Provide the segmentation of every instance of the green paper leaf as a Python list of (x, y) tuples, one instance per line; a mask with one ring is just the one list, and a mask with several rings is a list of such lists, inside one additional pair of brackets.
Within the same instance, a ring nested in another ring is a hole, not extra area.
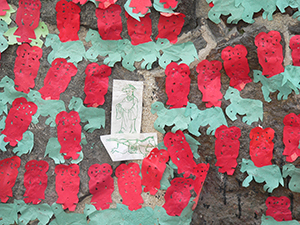
[(263, 214), (261, 218), (261, 225), (299, 225), (299, 222), (297, 220), (283, 221), (276, 221), (274, 218), (270, 216), (266, 216)]
[(99, 2), (95, 0), (87, 0), (95, 4), (95, 5), (98, 9)]
[(25, 97), (27, 100), (27, 94), (24, 94), (26, 93), (16, 91), (14, 87), (15, 84), (13, 80), (10, 78), (6, 76), (0, 81), (0, 88), (3, 88), (4, 90), (4, 91), (0, 93), (1, 99), (1, 105), (3, 105), (8, 104), (6, 103), (12, 104), (12, 103), (16, 98)]
[(17, 147), (16, 146), (13, 150), (13, 152), (18, 155), (16, 156), (22, 156), (20, 155), (31, 153), (32, 150), (34, 145), (34, 134), (32, 132), (28, 131), (26, 131), (23, 135), (23, 136), (22, 140), (18, 142)]
[(288, 184), (289, 189), (294, 192), (300, 193), (300, 185), (299, 181), (300, 177), (300, 169), (295, 167), (293, 164), (287, 164), (282, 167), (283, 178), (287, 178), (287, 176), (290, 176), (291, 178)]
[[(163, 176), (160, 182), (161, 187), (159, 188), (162, 190), (167, 190), (167, 188), (171, 185), (169, 179), (172, 178), (170, 179), (174, 178), (174, 171), (172, 167), (170, 165), (166, 164), (166, 168), (163, 174)], [(175, 164), (174, 165), (177, 167)]]
[(89, 225), (99, 225), (99, 221), (101, 221), (101, 225), (120, 225), (124, 224), (124, 222), (120, 211), (119, 208), (113, 208), (99, 211), (95, 209), (96, 208), (92, 205), (85, 205), (84, 214), (89, 217)]
[(50, 225), (83, 225), (87, 224), (87, 222), (86, 215), (77, 213), (67, 213), (63, 210), (61, 205), (56, 203), (53, 203), (51, 207), (51, 208), (55, 215), (55, 219), (51, 221)]
[(5, 10), (6, 12), (6, 13), (4, 16), (0, 16), (0, 20), (2, 19), (4, 21), (9, 25), (11, 22), (12, 21), (11, 18), (10, 19), (12, 13), (16, 12), (16, 9), (15, 11), (9, 3), (10, 10), (9, 8), (9, 10)]
[(177, 5), (175, 8), (171, 8), (171, 7), (166, 9), (165, 7), (164, 9), (164, 3), (160, 3), (160, 0), (154, 0), (153, 4), (153, 8), (154, 7), (156, 11), (164, 13), (172, 13), (170, 14), (174, 13), (173, 9), (174, 10), (177, 8), (178, 4)]
[[(3, 130), (5, 128), (5, 124), (6, 116), (3, 116), (1, 120), (0, 121), (0, 130)], [(7, 114), (7, 113), (6, 112), (6, 114)]]
[(125, 4), (124, 3), (124, 8), (127, 13), (132, 17), (137, 20), (140, 21), (140, 17), (143, 17), (148, 13), (151, 13), (151, 11), (152, 10), (148, 9), (147, 13), (143, 14), (139, 13), (141, 12), (137, 13), (133, 13), (133, 8), (129, 7), (130, 1), (132, 0), (127, 0)]
[(0, 52), (4, 52), (8, 47), (8, 43), (5, 37), (3, 36), (6, 31), (8, 30), (8, 26), (6, 22), (0, 19)]
[(68, 60), (66, 61), (73, 63), (76, 67), (78, 62), (82, 61), (85, 57), (85, 48), (82, 42), (83, 41), (75, 41), (61, 42), (57, 34), (50, 34), (46, 37), (45, 46), (47, 47), (51, 46), (52, 50), (48, 56), (47, 59), (50, 64), (57, 58), (64, 58)]
[(120, 211), (124, 222), (122, 223), (125, 225), (141, 224), (142, 225), (152, 225), (156, 223), (157, 223), (157, 219), (154, 217), (154, 213), (152, 208), (148, 207), (144, 207), (137, 210), (130, 211), (126, 205), (122, 204), (117, 204), (117, 207)]
[(0, 216), (1, 220), (0, 221), (0, 225), (4, 225), (13, 224), (17, 223), (18, 224), (17, 206), (15, 203), (0, 203)]
[(80, 144), (82, 145), (86, 145), (87, 143), (86, 137), (84, 133), (81, 133), (81, 140)]
[(6, 146), (7, 144), (8, 146), (8, 142), (5, 142), (4, 139), (5, 135), (3, 134), (1, 135), (0, 136), (0, 150), (3, 150), (1, 151), (6, 152), (7, 151)]

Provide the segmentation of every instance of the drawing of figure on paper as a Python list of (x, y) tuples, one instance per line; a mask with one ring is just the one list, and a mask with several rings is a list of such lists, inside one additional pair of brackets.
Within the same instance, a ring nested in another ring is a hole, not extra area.
[(133, 85), (129, 84), (123, 88), (122, 91), (126, 93), (126, 97), (122, 99), (122, 101), (116, 105), (116, 118), (117, 120), (121, 120), (121, 127), (118, 133), (137, 133), (136, 128), (136, 121), (138, 114), (138, 98), (133, 94), (136, 89)]

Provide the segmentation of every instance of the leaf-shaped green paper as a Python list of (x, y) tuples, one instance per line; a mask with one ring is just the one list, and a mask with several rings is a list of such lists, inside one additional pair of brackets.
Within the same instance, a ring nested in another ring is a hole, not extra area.
[(16, 9), (15, 11), (9, 3), (9, 5), (10, 9), (8, 10), (6, 10), (6, 14), (4, 16), (0, 16), (0, 20), (2, 19), (4, 21), (9, 25), (11, 22), (12, 21), (11, 18), (10, 19), (12, 13), (16, 12)]
[[(288, 85), (292, 88), (296, 87), (297, 88), (299, 89), (300, 87), (300, 78), (299, 80), (300, 67), (298, 66), (289, 65), (285, 67), (285, 71), (282, 74), (283, 77), (282, 84), (283, 85), (287, 84)], [(278, 76), (277, 74), (276, 76)]]
[(34, 144), (34, 134), (30, 131), (26, 131), (23, 135), (22, 141), (18, 142), (17, 147), (14, 148), (13, 151), (17, 156), (21, 156), (21, 155), (30, 153), (32, 151)]
[(122, 217), (124, 221), (123, 224), (126, 225), (140, 224), (147, 225), (152, 225), (156, 223), (157, 221), (158, 220), (154, 217), (154, 213), (152, 208), (148, 207), (144, 207), (137, 210), (130, 211), (126, 205), (122, 204), (117, 204), (117, 208), (120, 210)]
[(160, 3), (160, 0), (154, 0), (153, 4), (153, 8), (154, 7), (156, 11), (163, 13), (169, 13), (171, 14), (175, 12), (173, 10), (177, 8), (178, 4), (175, 8), (164, 8), (164, 3)]
[(27, 94), (24, 94), (26, 93), (16, 91), (14, 87), (15, 84), (13, 80), (10, 78), (6, 76), (5, 77), (4, 76), (0, 82), (0, 88), (3, 88), (4, 90), (4, 91), (0, 93), (1, 99), (1, 105), (8, 104), (6, 103), (12, 104), (13, 101), (17, 98), (23, 97), (27, 98)]
[(137, 20), (140, 21), (140, 17), (144, 17), (146, 14), (152, 12), (150, 11), (152, 10), (148, 9), (147, 13), (143, 14), (139, 12), (140, 13), (133, 13), (133, 8), (129, 7), (130, 1), (131, 0), (127, 0), (125, 4), (124, 3), (124, 8), (127, 13), (132, 17)]
[[(162, 190), (167, 190), (167, 188), (171, 185), (169, 179), (172, 178), (170, 179), (174, 178), (174, 171), (172, 167), (170, 165), (166, 164), (166, 168), (163, 174), (162, 178), (160, 182), (161, 187), (159, 188)], [(176, 166), (175, 163), (174, 165)]]
[(8, 30), (8, 26), (6, 22), (5, 21), (0, 19), (0, 52), (1, 52), (5, 51), (8, 47), (8, 43), (5, 37), (3, 36), (6, 31)]
[[(3, 116), (1, 120), (0, 121), (0, 130), (3, 130), (5, 128), (5, 124), (6, 116)], [(7, 114), (7, 113), (6, 112), (6, 114)]]
[(198, 153), (198, 146), (202, 145), (199, 143), (201, 142), (199, 142), (190, 135), (186, 133), (185, 135), (184, 133), (187, 142), (188, 142), (193, 154), (194, 158), (197, 159), (201, 156)]
[(299, 184), (300, 176), (300, 169), (295, 167), (293, 164), (287, 164), (282, 167), (283, 178), (287, 178), (285, 177), (290, 176), (291, 178), (288, 184), (289, 189), (294, 192), (300, 193), (300, 182)]
[(0, 203), (0, 216), (1, 220), (0, 221), (0, 225), (4, 225), (13, 224), (17, 223), (18, 224), (17, 206), (15, 203)]
[(77, 213), (67, 213), (63, 210), (61, 205), (56, 203), (53, 203), (51, 207), (51, 208), (55, 215), (55, 219), (50, 222), (50, 225), (83, 225), (87, 224), (87, 222), (86, 215)]
[(47, 59), (50, 64), (57, 58), (63, 58), (68, 59), (67, 61), (72, 63), (76, 66), (78, 62), (82, 61), (85, 56), (85, 48), (82, 42), (83, 41), (75, 41), (61, 42), (57, 34), (50, 34), (46, 36), (45, 46), (47, 47), (51, 46), (52, 50), (48, 56)]
[(124, 224), (124, 223), (121, 212), (120, 212), (119, 208), (113, 208), (99, 211), (92, 205), (86, 205), (88, 204), (85, 205), (84, 214), (89, 217), (89, 225), (99, 225), (99, 221), (101, 221), (101, 225), (120, 225)]
[(283, 221), (276, 221), (274, 218), (270, 216), (266, 216), (263, 214), (261, 218), (261, 225), (299, 225), (299, 222), (297, 220)]
[(1, 151), (6, 152), (7, 151), (6, 146), (7, 144), (8, 146), (8, 142), (5, 142), (4, 139), (6, 137), (3, 133), (1, 136), (0, 134), (0, 150), (3, 150)]

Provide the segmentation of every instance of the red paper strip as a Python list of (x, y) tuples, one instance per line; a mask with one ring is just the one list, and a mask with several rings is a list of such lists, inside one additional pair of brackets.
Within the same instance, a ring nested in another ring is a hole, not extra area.
[(152, 41), (151, 37), (152, 33), (152, 24), (151, 20), (150, 15), (149, 13), (144, 16), (145, 17), (140, 17), (140, 21), (137, 20), (133, 18), (126, 12), (125, 11), (125, 15), (127, 19), (127, 26), (129, 37), (130, 35), (132, 45), (137, 45)]
[(133, 8), (132, 11), (134, 13), (139, 14), (137, 13), (146, 14), (148, 11), (150, 6), (151, 8), (152, 4), (151, 0), (131, 0), (129, 6), (129, 7)]
[(218, 172), (223, 173), (227, 172), (228, 175), (233, 175), (234, 172), (237, 165), (237, 161), (236, 160), (239, 154), (239, 152), (240, 144), (239, 139), (241, 135), (241, 131), (240, 128), (234, 126), (232, 127), (228, 127), (224, 125), (223, 125), (216, 129), (215, 135), (216, 139), (215, 144), (215, 153), (217, 160), (216, 164), (214, 165), (219, 167), (219, 168)]
[(189, 76), (190, 74), (189, 66), (183, 63), (179, 65), (175, 62), (171, 62), (166, 68), (165, 70), (166, 78), (166, 93), (168, 96), (168, 100), (166, 104), (172, 106), (169, 108), (180, 108), (186, 106), (188, 102), (188, 97), (190, 90), (190, 81), (191, 81)]
[(99, 2), (98, 8), (104, 9), (108, 8), (108, 7), (118, 1), (116, 0), (97, 0), (95, 1)]
[(296, 35), (294, 36), (290, 39), (290, 43), (289, 45), (292, 50), (291, 56), (292, 56), (293, 61), (293, 65), (296, 66), (300, 66), (300, 35)]
[(29, 44), (25, 43), (18, 47), (17, 52), (16, 50), (17, 56), (15, 62), (14, 71), (15, 75), (15, 79), (14, 81), (16, 86), (15, 89), (20, 92), (29, 93), (30, 89), (30, 88), (34, 88), (35, 84), (34, 80), (37, 76), (40, 64), (40, 61), (39, 61), (42, 56), (42, 50), (40, 47), (36, 46), (31, 47)]
[(265, 203), (268, 208), (266, 211), (266, 216), (270, 216), (274, 218), (277, 221), (287, 221), (292, 220), (292, 215), (290, 209), (289, 211), (290, 203), (290, 199), (284, 196), (280, 196), (282, 197), (268, 197)]
[(86, 75), (84, 91), (86, 95), (84, 102), (84, 104), (87, 104), (87, 107), (97, 107), (104, 104), (105, 100), (104, 96), (106, 95), (108, 89), (109, 83), (109, 78), (108, 78), (111, 74), (111, 69), (110, 67), (106, 65), (102, 65), (100, 66), (96, 63), (92, 63), (87, 66), (85, 71)]
[(183, 209), (188, 205), (191, 195), (190, 191), (193, 189), (193, 185), (194, 181), (191, 179), (176, 177), (171, 181), (171, 185), (167, 190), (164, 197), (165, 199), (165, 203), (162, 207), (165, 209), (167, 214), (171, 216), (180, 216)]
[(90, 168), (89, 167), (88, 174), (90, 178), (89, 183), (89, 190), (92, 195), (91, 203), (95, 206), (97, 210), (103, 209), (108, 209), (110, 205), (109, 203), (112, 203), (112, 199), (111, 196), (114, 190), (114, 181), (111, 175), (113, 171), (111, 166), (109, 164), (105, 163), (101, 165), (97, 164), (93, 164)]
[(79, 191), (80, 181), (80, 177), (78, 176), (80, 172), (80, 168), (77, 164), (65, 165), (60, 164), (55, 167), (56, 179), (56, 190), (58, 197), (56, 203), (62, 204), (63, 209), (69, 209), (70, 211), (74, 211), (78, 202), (78, 197), (77, 195)]
[(71, 80), (71, 77), (75, 76), (77, 72), (77, 69), (73, 63), (68, 63), (65, 59), (61, 58), (57, 58), (52, 62), (51, 67), (48, 72), (44, 80), (44, 86), (38, 91), (41, 93), (41, 97), (45, 100), (59, 100), (60, 96), (60, 94), (64, 92), (68, 86)]
[(257, 53), (260, 65), (263, 67), (262, 75), (266, 75), (269, 78), (280, 73), (284, 71), (284, 67), (282, 66), (283, 58), (283, 54), (282, 45), (280, 44), (281, 38), (281, 34), (277, 31), (271, 31), (268, 33), (262, 32), (258, 34), (255, 38), (255, 44), (257, 47)]
[(26, 189), (24, 196), (24, 202), (27, 203), (37, 204), (41, 202), (42, 199), (45, 199), (45, 191), (47, 187), (48, 176), (47, 176), (46, 172), (48, 171), (49, 167), (48, 162), (41, 160), (42, 161), (32, 160), (26, 163), (25, 167), (26, 171), (24, 174), (24, 185)]
[(141, 182), (141, 177), (139, 176), (140, 168), (138, 164), (136, 163), (129, 163), (128, 165), (124, 164), (122, 164), (116, 168), (115, 173), (115, 174), (118, 179), (118, 184), (119, 192), (123, 199), (122, 203), (128, 206), (128, 209), (132, 211), (132, 210), (136, 210), (141, 208), (143, 206), (139, 205), (144, 202), (142, 197), (141, 196), (142, 191)]
[(6, 15), (6, 11), (4, 10), (9, 10), (10, 8), (7, 2), (7, 0), (0, 0), (0, 16), (5, 16)]
[(16, 21), (15, 21), (19, 28), (15, 31), (14, 35), (19, 36), (21, 37), (16, 39), (19, 42), (26, 42), (31, 43), (32, 40), (29, 40), (29, 38), (34, 39), (36, 39), (36, 36), (34, 30), (38, 27), (40, 18), (40, 14), (41, 4), (40, 0), (19, 0), (19, 7), (17, 11), (16, 17)]
[(98, 26), (98, 31), (100, 35), (103, 40), (119, 40), (123, 38), (121, 38), (122, 26), (121, 9), (120, 5), (113, 4), (106, 9), (97, 8), (95, 12), (97, 18), (98, 18), (97, 22)]
[(80, 118), (78, 112), (72, 110), (69, 114), (65, 111), (61, 111), (56, 117), (57, 131), (58, 140), (61, 146), (60, 154), (61, 153), (65, 154), (64, 157), (66, 159), (72, 158), (74, 160), (78, 158), (79, 157), (79, 153), (77, 153), (81, 151), (81, 144), (80, 146), (81, 138), (81, 131)]
[(164, 39), (168, 39), (170, 42), (170, 43), (174, 44), (177, 42), (178, 38), (178, 36), (181, 32), (184, 22), (185, 15), (181, 13), (177, 14), (160, 14), (160, 16), (158, 26), (158, 34), (156, 37), (156, 39), (160, 38)]
[(59, 34), (60, 41), (63, 42), (71, 41), (75, 41), (79, 40), (78, 33), (78, 32), (80, 28), (80, 14), (81, 10), (79, 6), (72, 2), (69, 2), (65, 0), (61, 0), (57, 3), (55, 8), (57, 12), (56, 16), (57, 22), (57, 27), (60, 33)]
[(186, 177), (190, 176), (190, 174), (193, 174), (194, 168), (196, 165), (195, 161), (193, 159), (193, 154), (189, 145), (182, 131), (180, 130), (179, 130), (175, 133), (169, 132), (165, 135), (164, 140), (164, 144), (167, 148), (170, 155), (170, 157), (172, 161), (178, 168), (178, 173), (184, 173), (183, 176)]
[(224, 68), (226, 72), (226, 73), (230, 78), (230, 85), (240, 91), (243, 90), (246, 84), (252, 82), (252, 80), (249, 76), (249, 72), (250, 72), (248, 61), (246, 57), (247, 55), (247, 50), (245, 46), (241, 45), (237, 45), (234, 47), (228, 46), (222, 50), (221, 57), (224, 61)]
[(207, 108), (213, 107), (213, 106), (217, 107), (221, 107), (221, 100), (223, 96), (220, 90), (221, 88), (221, 75), (220, 71), (222, 68), (222, 63), (219, 61), (215, 60), (210, 62), (207, 60), (202, 60), (197, 66), (196, 70), (198, 73), (198, 87), (202, 94), (202, 100), (203, 102), (207, 102), (206, 105)]
[(166, 168), (166, 163), (168, 162), (169, 158), (169, 153), (165, 150), (159, 150), (158, 148), (154, 148), (149, 154), (148, 156), (143, 159), (142, 166), (142, 179), (141, 184), (146, 187), (144, 187), (144, 192), (150, 192), (151, 195), (155, 195), (160, 187), (160, 182), (162, 178), (164, 172)]
[(201, 191), (205, 180), (209, 169), (209, 164), (200, 163), (194, 168), (194, 172), (193, 173), (195, 176), (196, 177), (194, 181), (194, 191), (195, 191), (197, 195), (195, 199), (194, 198), (195, 203), (192, 208), (193, 211), (196, 207), (197, 206)]
[(27, 102), (27, 100), (23, 97), (19, 98), (17, 98), (13, 101), (12, 106), (12, 107), (9, 112), (5, 121), (5, 128), (1, 133), (5, 135), (4, 140), (5, 142), (9, 142), (11, 146), (16, 146), (19, 140), (20, 141), (21, 141), (23, 137), (23, 133), (26, 132), (32, 120), (32, 116), (36, 113), (37, 109), (37, 106), (32, 102)]
[(168, 9), (169, 8), (175, 8), (177, 6), (178, 2), (178, 0), (161, 0), (158, 2), (162, 3), (166, 3), (164, 4), (164, 8)]
[(300, 155), (299, 143), (300, 139), (300, 115), (297, 115), (293, 113), (289, 113), (291, 114), (286, 115), (283, 120), (284, 126), (285, 124), (283, 131), (283, 142), (285, 146), (285, 148), (283, 154), (287, 156), (286, 159), (287, 162), (292, 162), (296, 160)]
[(255, 165), (256, 167), (260, 167), (270, 165), (272, 165), (271, 161), (273, 157), (273, 152), (274, 144), (272, 141), (274, 137), (274, 130), (271, 128), (266, 128), (264, 129), (260, 127), (255, 127), (250, 131), (250, 135), (249, 135), (251, 140), (250, 143), (250, 155), (251, 159)]
[(15, 184), (16, 179), (18, 174), (18, 167), (19, 169), (21, 163), (21, 159), (17, 156), (12, 156), (14, 157), (4, 159), (0, 161), (0, 199), (2, 203), (6, 203), (8, 201), (9, 197), (13, 197), (12, 188)]

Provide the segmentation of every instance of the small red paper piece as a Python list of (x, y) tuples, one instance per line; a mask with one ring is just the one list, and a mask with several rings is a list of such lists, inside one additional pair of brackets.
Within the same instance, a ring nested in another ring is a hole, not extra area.
[(96, 63), (92, 63), (87, 66), (85, 71), (86, 75), (84, 91), (86, 95), (84, 102), (84, 104), (87, 104), (87, 107), (97, 107), (104, 104), (105, 100), (104, 96), (106, 95), (108, 89), (109, 83), (109, 78), (108, 78), (111, 74), (111, 69), (110, 67), (106, 65), (102, 65), (100, 66)]
[(181, 32), (184, 22), (185, 15), (181, 13), (177, 14), (160, 14), (160, 16), (158, 24), (158, 34), (156, 37), (156, 39), (160, 38), (163, 39), (167, 39), (171, 42), (170, 43), (174, 44), (177, 42), (178, 38), (178, 36)]
[(284, 72), (284, 67), (282, 66), (283, 58), (283, 54), (282, 45), (280, 44), (281, 38), (281, 34), (277, 31), (271, 31), (268, 33), (262, 32), (258, 34), (255, 38), (255, 44), (257, 47), (257, 53), (260, 65), (263, 67), (262, 75), (266, 75), (269, 78), (280, 73)]
[(88, 1), (86, 0), (72, 0), (72, 2), (76, 4), (79, 3), (82, 5), (86, 3)]
[(152, 4), (151, 0), (131, 0), (129, 6), (130, 7), (132, 8), (132, 12), (138, 14), (138, 13), (145, 14), (148, 12), (150, 6), (151, 8)]
[(16, 21), (15, 21), (18, 26), (17, 30), (13, 34), (21, 37), (16, 39), (19, 42), (26, 42), (31, 43), (32, 40), (28, 40), (31, 39), (36, 39), (36, 36), (34, 30), (38, 27), (40, 18), (40, 14), (41, 4), (40, 0), (19, 0), (19, 7), (17, 11), (16, 17)]
[(119, 192), (123, 199), (122, 203), (128, 206), (128, 209), (132, 211), (132, 210), (136, 210), (141, 208), (143, 206), (139, 205), (144, 202), (142, 197), (141, 196), (142, 191), (141, 182), (141, 177), (139, 176), (140, 168), (138, 164), (136, 163), (129, 163), (128, 165), (124, 164), (122, 164), (116, 168), (115, 173), (115, 174), (118, 179), (118, 184)]
[(125, 11), (125, 15), (127, 19), (127, 26), (129, 37), (130, 35), (132, 45), (137, 45), (145, 43), (152, 41), (151, 37), (152, 33), (152, 25), (150, 15), (149, 13), (144, 16), (145, 17), (140, 17), (140, 21), (137, 20), (133, 18), (126, 12)]
[(202, 94), (202, 100), (203, 102), (207, 102), (206, 105), (207, 108), (213, 107), (213, 106), (217, 107), (221, 107), (221, 100), (223, 96), (220, 90), (221, 88), (221, 75), (220, 71), (222, 68), (222, 63), (219, 61), (215, 60), (210, 62), (207, 60), (202, 60), (197, 66), (196, 70), (198, 73), (198, 87)]
[(210, 2), (209, 5), (210, 7), (214, 7), (214, 3), (212, 2)]
[(39, 61), (42, 56), (42, 50), (40, 47), (36, 46), (31, 47), (29, 44), (25, 43), (18, 47), (17, 52), (16, 50), (17, 55), (14, 68), (15, 77), (14, 81), (16, 86), (15, 89), (20, 92), (29, 93), (30, 89), (30, 88), (34, 88), (35, 84), (34, 80), (37, 76), (40, 64), (40, 61)]
[(190, 176), (190, 174), (193, 174), (194, 168), (196, 165), (195, 161), (193, 159), (193, 154), (189, 145), (182, 131), (180, 130), (179, 130), (175, 133), (169, 132), (165, 135), (164, 140), (164, 144), (167, 148), (170, 155), (170, 157), (172, 161), (178, 168), (178, 173), (184, 173), (183, 176), (186, 177)]
[(296, 160), (300, 155), (299, 143), (300, 139), (300, 115), (297, 115), (293, 113), (289, 113), (291, 114), (286, 115), (283, 120), (284, 126), (285, 124), (283, 131), (283, 142), (285, 146), (284, 150), (283, 155), (286, 155), (286, 161), (288, 162), (292, 162)]
[(200, 163), (194, 168), (194, 172), (193, 173), (195, 176), (196, 177), (194, 181), (194, 190), (197, 195), (195, 199), (194, 200), (195, 203), (192, 208), (193, 211), (196, 207), (197, 206), (201, 191), (205, 180), (209, 169), (209, 164)]
[(56, 190), (58, 197), (56, 203), (62, 204), (63, 209), (69, 209), (70, 211), (74, 211), (78, 202), (78, 197), (77, 195), (79, 191), (80, 181), (79, 172), (80, 174), (80, 169), (78, 165), (77, 164), (65, 165), (60, 164), (55, 167), (56, 179)]
[(44, 80), (44, 86), (38, 91), (41, 93), (41, 97), (45, 100), (59, 100), (60, 98), (60, 94), (64, 92), (68, 86), (71, 80), (71, 77), (75, 76), (77, 72), (77, 69), (73, 63), (68, 63), (65, 59), (61, 58), (57, 58), (52, 62), (51, 67), (47, 73), (47, 74)]
[(25, 166), (26, 171), (24, 174), (24, 185), (26, 189), (24, 196), (24, 202), (27, 203), (37, 204), (41, 202), (42, 199), (45, 199), (45, 191), (47, 187), (48, 177), (46, 173), (48, 171), (49, 167), (48, 163), (46, 161), (40, 160), (41, 161), (34, 160), (30, 160), (32, 161), (27, 162)]
[(109, 164), (105, 163), (101, 165), (99, 164), (94, 164), (89, 168), (88, 173), (88, 174), (90, 178), (89, 183), (89, 190), (92, 195), (91, 203), (95, 206), (97, 210), (103, 209), (108, 209), (110, 205), (109, 203), (112, 203), (112, 199), (111, 196), (114, 190), (114, 181), (111, 175), (113, 171), (111, 166)]
[(98, 8), (104, 9), (108, 8), (108, 7), (118, 1), (116, 0), (97, 0), (95, 1), (99, 2)]
[(166, 168), (166, 163), (168, 162), (169, 158), (169, 153), (165, 150), (159, 150), (158, 148), (154, 148), (149, 154), (148, 156), (143, 159), (142, 166), (142, 182), (141, 184), (146, 187), (144, 187), (144, 192), (150, 192), (151, 195), (155, 195), (160, 187), (160, 182), (162, 178), (164, 172)]
[(171, 185), (167, 190), (164, 197), (165, 199), (165, 203), (162, 207), (165, 209), (167, 214), (171, 216), (180, 216), (184, 208), (188, 205), (191, 195), (190, 191), (193, 189), (194, 180), (178, 177), (177, 177), (170, 181)]
[(81, 144), (80, 146), (81, 138), (81, 131), (80, 118), (78, 112), (72, 110), (69, 114), (65, 111), (61, 111), (56, 117), (57, 131), (58, 140), (61, 146), (60, 154), (61, 153), (65, 154), (64, 157), (66, 159), (72, 158), (74, 160), (78, 158), (79, 157), (79, 153), (77, 153), (81, 151)]
[(178, 0), (161, 0), (158, 2), (162, 3), (166, 3), (164, 4), (164, 8), (166, 8), (166, 9), (170, 8), (174, 9), (177, 5), (178, 4)]
[(290, 43), (289, 45), (292, 50), (291, 56), (292, 56), (293, 61), (293, 65), (296, 66), (300, 66), (300, 35), (296, 35), (294, 36), (290, 39)]
[(171, 105), (170, 109), (175, 108), (181, 108), (187, 105), (188, 101), (188, 97), (190, 90), (190, 82), (191, 80), (189, 76), (190, 75), (190, 71), (189, 66), (183, 63), (178, 65), (177, 63), (173, 62), (172, 62), (166, 67), (165, 71), (166, 77), (166, 93), (168, 97), (167, 105)]
[(6, 15), (6, 11), (4, 10), (9, 10), (10, 8), (7, 2), (7, 0), (0, 0), (0, 16), (5, 16)]
[(224, 68), (226, 72), (226, 73), (230, 78), (230, 85), (240, 91), (243, 90), (246, 84), (252, 82), (252, 80), (249, 76), (249, 72), (250, 72), (248, 61), (246, 57), (247, 55), (247, 50), (245, 46), (241, 45), (237, 45), (234, 47), (228, 46), (222, 50), (221, 57), (224, 61)]
[(290, 203), (290, 199), (284, 196), (280, 196), (282, 197), (268, 197), (265, 203), (268, 208), (266, 211), (266, 216), (270, 216), (274, 218), (277, 221), (287, 221), (292, 220), (292, 215), (290, 209), (289, 211)]
[(234, 126), (230, 127), (228, 127), (224, 125), (223, 125), (216, 129), (215, 135), (216, 139), (215, 144), (215, 153), (217, 160), (216, 164), (214, 165), (219, 167), (219, 168), (218, 172), (223, 173), (227, 172), (228, 175), (233, 175), (234, 172), (237, 165), (237, 161), (236, 160), (239, 154), (239, 152), (240, 144), (239, 139), (241, 135), (241, 131), (240, 128)]
[(13, 197), (12, 188), (15, 184), (16, 179), (18, 175), (18, 167), (19, 169), (21, 163), (21, 159), (17, 156), (12, 156), (14, 157), (4, 159), (0, 161), (0, 199), (2, 203), (6, 203), (8, 201), (9, 197)]
[(5, 135), (4, 140), (5, 142), (9, 142), (11, 146), (15, 146), (17, 145), (19, 141), (21, 141), (23, 137), (23, 133), (26, 132), (32, 120), (32, 116), (36, 113), (37, 109), (37, 107), (33, 102), (29, 102), (23, 97), (19, 98), (17, 98), (13, 101), (12, 106), (12, 107), (9, 112), (5, 121), (5, 128), (1, 133)]
[(97, 18), (98, 18), (97, 22), (98, 26), (98, 31), (100, 35), (103, 40), (119, 40), (123, 38), (121, 38), (122, 26), (121, 9), (120, 5), (113, 4), (106, 9), (97, 8), (95, 12)]
[(80, 14), (81, 10), (79, 6), (72, 2), (69, 2), (65, 0), (60, 0), (56, 5), (55, 9), (56, 9), (57, 13), (56, 17), (57, 21), (57, 27), (60, 33), (59, 34), (60, 42), (75, 41), (79, 40), (78, 33), (78, 32), (80, 28)]

